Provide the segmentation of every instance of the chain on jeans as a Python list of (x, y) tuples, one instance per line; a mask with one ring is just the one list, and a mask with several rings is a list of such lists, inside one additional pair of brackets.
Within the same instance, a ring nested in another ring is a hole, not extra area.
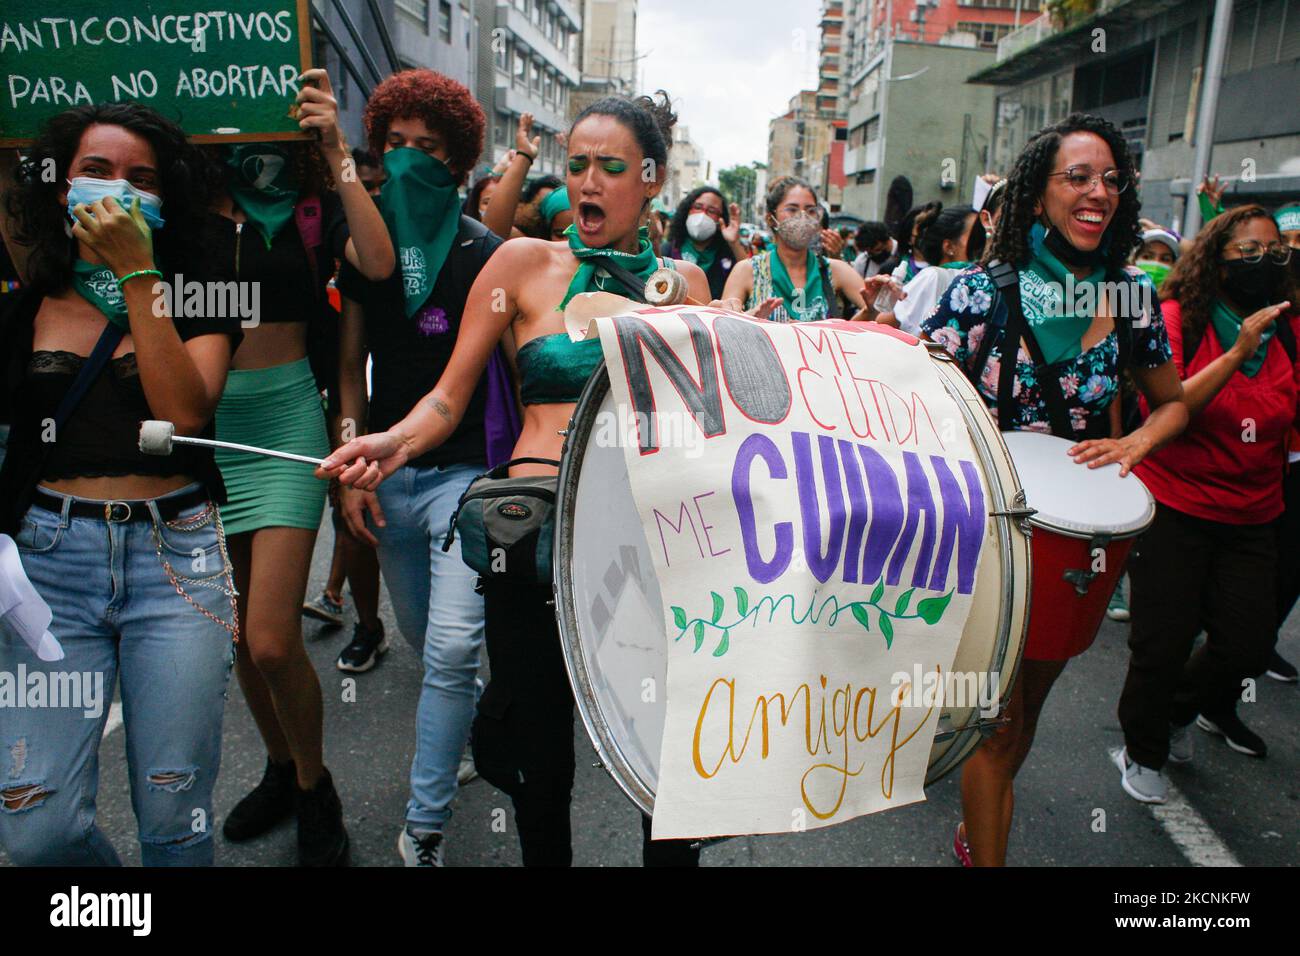
[[(152, 528), (158, 558), (178, 594), (200, 613), (220, 625), (232, 634), (232, 640), (237, 644), (239, 637), (239, 621), (237, 605), (237, 592), (234, 586), (223, 523), (217, 507), (209, 502), (202, 513), (188, 518), (179, 518), (165, 523), (168, 528), (179, 531), (193, 531), (206, 526), (209, 522), (215, 523), (219, 552), (225, 568), (224, 574), (210, 579), (199, 579), (178, 574), (163, 554), (162, 538), (156, 525)], [(228, 596), (230, 602), (233, 623), (228, 623), (197, 604), (184, 589), (181, 582), (201, 587), (214, 588)], [(219, 583), (217, 579), (223, 579), (225, 584)]]

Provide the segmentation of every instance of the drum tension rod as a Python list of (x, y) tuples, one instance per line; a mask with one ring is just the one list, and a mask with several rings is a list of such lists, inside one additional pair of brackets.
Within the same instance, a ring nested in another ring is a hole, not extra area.
[(1038, 510), (1027, 506), (1027, 501), (1023, 490), (1019, 490), (1013, 497), (1011, 502), (1006, 508), (989, 512), (989, 517), (1006, 517), (1014, 520), (1022, 532), (1027, 536), (1031, 535), (1030, 519)]
[[(1068, 569), (1063, 572), (1063, 578), (1073, 584), (1078, 595), (1082, 596), (1086, 595), (1092, 582), (1104, 572), (1104, 566), (1101, 572), (1090, 569)], [(1089, 554), (1095, 556), (1098, 550), (1104, 551), (1111, 541), (1111, 534), (1096, 534), (1089, 539), (1088, 550)]]

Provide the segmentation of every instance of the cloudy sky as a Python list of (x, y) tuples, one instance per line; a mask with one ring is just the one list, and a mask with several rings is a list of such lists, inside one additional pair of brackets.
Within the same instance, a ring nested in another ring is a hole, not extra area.
[(662, 88), (671, 93), (680, 122), (688, 127), (692, 140), (701, 146), (716, 178), (718, 169), (755, 160), (766, 161), (768, 121), (785, 110), (790, 98), (801, 89), (816, 88), (820, 0), (646, 0), (638, 5), (637, 41), (643, 90), (652, 91)]

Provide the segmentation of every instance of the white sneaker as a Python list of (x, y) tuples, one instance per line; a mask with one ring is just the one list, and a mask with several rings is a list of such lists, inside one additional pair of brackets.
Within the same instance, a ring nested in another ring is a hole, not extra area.
[(408, 826), (404, 826), (399, 838), (398, 847), (399, 853), (406, 867), (443, 867), (445, 863), (445, 840), (441, 831), (414, 831)]
[(1180, 727), (1171, 724), (1170, 728), (1168, 761), (1174, 764), (1185, 764), (1192, 761), (1194, 754), (1194, 737), (1191, 732), (1192, 723)]
[(458, 770), (458, 785), (464, 785), (477, 778), (478, 774), (471, 750), (467, 748), (461, 759)]
[(1125, 792), (1140, 802), (1152, 804), (1164, 804), (1168, 798), (1169, 781), (1161, 771), (1141, 766), (1128, 757), (1126, 748), (1117, 748), (1110, 751), (1112, 760), (1121, 771), (1121, 783)]

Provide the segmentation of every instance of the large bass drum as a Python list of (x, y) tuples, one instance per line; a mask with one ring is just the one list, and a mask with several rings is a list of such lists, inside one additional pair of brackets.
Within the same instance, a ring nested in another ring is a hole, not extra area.
[[(581, 717), (604, 768), (644, 814), (653, 810), (666, 709), (666, 645), (656, 573), (633, 499), (621, 442), (608, 440), (617, 411), (603, 367), (590, 378), (570, 423), (560, 470), (554, 559), (556, 607), (566, 664)], [(953, 671), (996, 675), (997, 712), (1002, 714), (1021, 659), (1029, 610), (1031, 560), (1024, 495), (1006, 446), (983, 402), (957, 366), (939, 346), (928, 345), (934, 371), (961, 410), (979, 460), (991, 504), (972, 609), (952, 664)], [(1003, 719), (981, 715), (979, 707), (945, 707), (940, 716), (927, 770), (927, 786), (955, 769)]]

